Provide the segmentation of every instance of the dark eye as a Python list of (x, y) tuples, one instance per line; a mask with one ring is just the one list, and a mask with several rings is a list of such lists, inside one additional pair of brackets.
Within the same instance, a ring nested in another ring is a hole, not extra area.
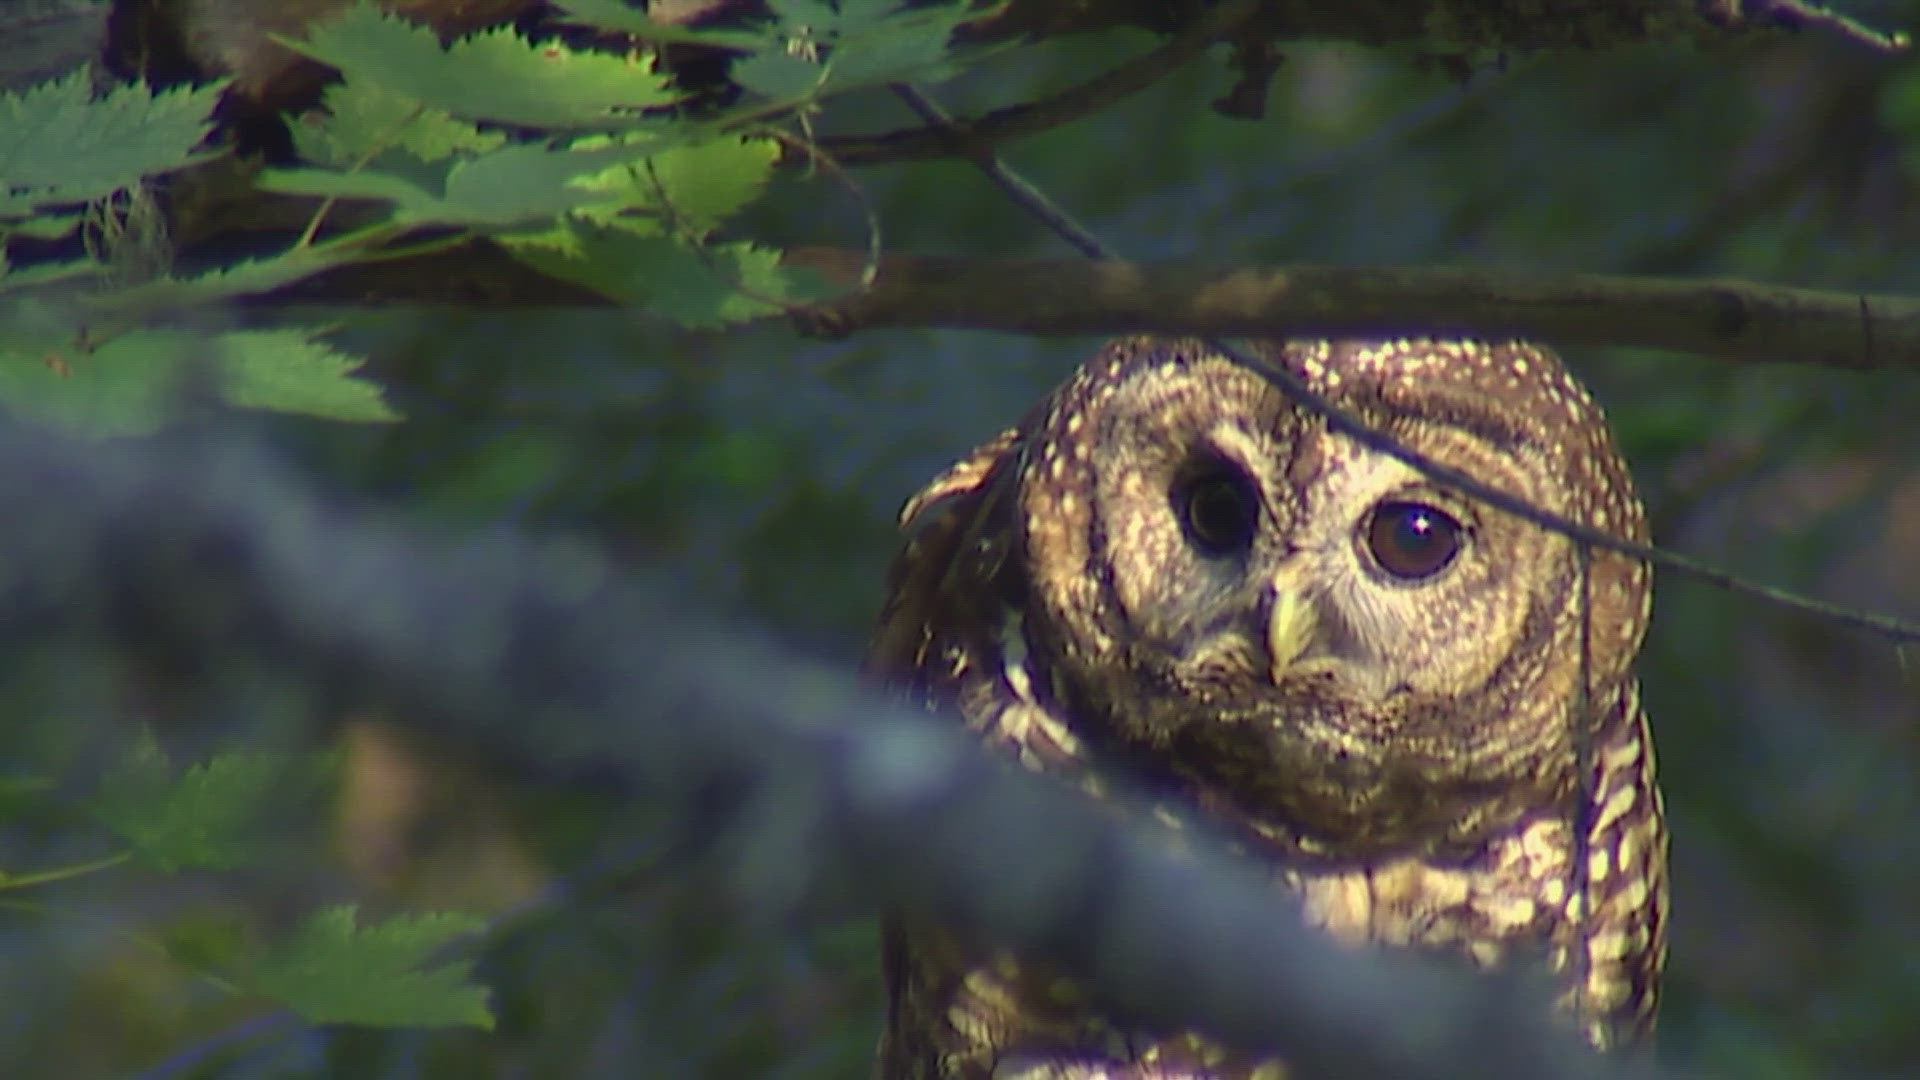
[(1412, 502), (1384, 502), (1375, 507), (1366, 526), (1366, 539), (1370, 554), (1381, 569), (1398, 578), (1412, 580), (1432, 576), (1450, 564), (1461, 548), (1463, 529), (1458, 520), (1433, 506)]
[(1175, 491), (1175, 502), (1183, 526), (1196, 547), (1208, 555), (1222, 555), (1245, 551), (1250, 547), (1258, 526), (1260, 509), (1258, 496), (1250, 479), (1233, 467), (1221, 464), (1196, 475)]

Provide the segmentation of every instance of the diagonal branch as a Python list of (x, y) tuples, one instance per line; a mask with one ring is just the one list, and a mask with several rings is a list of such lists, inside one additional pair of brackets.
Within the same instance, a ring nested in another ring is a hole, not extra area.
[(1201, 839), (1180, 854), (1145, 813), (1125, 815), (993, 759), (958, 728), (866, 697), (846, 676), (794, 661), (759, 640), (704, 624), (673, 591), (623, 578), (594, 553), (493, 533), (449, 545), (346, 514), (300, 489), (235, 442), (166, 446), (83, 443), (0, 426), (0, 514), (29, 526), (0, 532), (0, 644), (78, 640), (191, 661), (181, 669), (216, 674), (259, 662), (343, 705), (379, 704), (395, 722), (507, 763), (519, 775), (622, 791), (626, 804), (662, 808), (728, 862), (735, 901), (751, 914), (786, 917), (829, 894), (855, 897), (865, 909), (916, 907), (1084, 979), (1115, 1012), (1172, 1025), (1197, 1026), (1256, 1052), (1279, 1051), (1315, 1074), (1355, 1077), (1652, 1077), (1646, 1063), (1601, 1061), (1547, 1013), (1530, 980), (1483, 976), (1421, 958), (1344, 949), (1302, 923), (1258, 868)]
[[(1192, 60), (1220, 39), (1229, 36), (1259, 10), (1259, 0), (1228, 0), (1211, 8), (1189, 26), (1158, 47), (1085, 82), (1035, 102), (1001, 108), (973, 118), (867, 136), (830, 136), (818, 140), (818, 150), (849, 167), (935, 158), (957, 154), (955, 139), (968, 146), (995, 146), (1045, 131), (1095, 113), (1148, 87)], [(804, 165), (811, 160), (808, 155), (791, 152), (783, 157), (783, 164)]]

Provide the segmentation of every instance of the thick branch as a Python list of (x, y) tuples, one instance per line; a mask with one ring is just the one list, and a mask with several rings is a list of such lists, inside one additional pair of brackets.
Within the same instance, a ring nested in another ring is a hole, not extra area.
[(99, 49), (107, 13), (107, 5), (89, 0), (5, 0), (0, 3), (0, 92), (27, 87), (65, 74), (92, 59)]
[(831, 887), (874, 908), (907, 904), (1083, 976), (1111, 1008), (1172, 1025), (1197, 1024), (1249, 1049), (1282, 1051), (1317, 1076), (1619, 1076), (1640, 1063), (1602, 1063), (1541, 1011), (1546, 995), (1415, 958), (1350, 952), (1304, 927), (1266, 876), (1206, 843), (1178, 855), (1135, 814), (1132, 823), (1040, 778), (995, 764), (958, 729), (866, 699), (842, 675), (799, 664), (755, 640), (695, 622), (670, 592), (622, 579), (593, 554), (494, 535), (458, 544), (434, 543), (333, 511), (230, 443), (193, 449), (101, 446), (0, 428), (0, 514), (24, 526), (0, 532), (0, 644), (48, 644), (60, 632), (197, 662), (183, 669), (218, 672), (242, 658), (269, 662), (342, 703), (388, 704), (395, 720), (557, 780), (612, 777), (630, 797), (724, 830), (705, 839), (733, 858), (737, 902), (765, 915)]
[[(1920, 300), (1905, 297), (1849, 295), (1743, 281), (1621, 277), (1583, 273), (1424, 268), (1301, 266), (1225, 268), (1200, 264), (1046, 260), (995, 262), (939, 257), (893, 257), (886, 261), (873, 289), (828, 305), (826, 325), (837, 327), (957, 327), (1041, 333), (1101, 333), (1132, 331), (1208, 334), (1418, 334), (1515, 335), (1566, 345), (1636, 346), (1743, 360), (1786, 360), (1858, 368), (1920, 365)], [(802, 251), (794, 259), (843, 279), (852, 263), (842, 252)]]
[[(987, 259), (895, 255), (884, 258), (874, 288), (826, 304), (804, 321), (834, 334), (878, 328), (961, 328), (1043, 334), (1177, 333), (1218, 335), (1441, 334), (1529, 337), (1561, 346), (1634, 346), (1737, 360), (1815, 363), (1851, 368), (1920, 368), (1920, 298), (1837, 293), (1737, 280), (1664, 279), (1562, 272), (1425, 267), (1274, 266), (1237, 268), (1187, 262), (1154, 263)], [(341, 268), (261, 298), (256, 303), (489, 304), (523, 307), (598, 305), (606, 301), (574, 285), (546, 280), (488, 245), (478, 243), (426, 258)], [(850, 287), (863, 263), (864, 253), (832, 248), (800, 248), (788, 260)]]
[[(1904, 39), (1866, 27), (1811, 0), (1393, 0), (1367, 3), (1329, 3), (1324, 0), (1267, 0), (1257, 29), (1271, 40), (1339, 39), (1374, 45), (1395, 43), (1462, 52), (1516, 52), (1550, 48), (1601, 48), (1665, 39), (1721, 39), (1768, 30), (1816, 31), (1873, 51), (1892, 52), (1905, 47)], [(1069, 0), (1010, 0), (990, 19), (974, 23), (970, 32), (982, 37), (1040, 36), (1124, 26), (1166, 29), (1205, 7), (1201, 4), (1146, 0), (1106, 0), (1100, 3), (1080, 3)]]

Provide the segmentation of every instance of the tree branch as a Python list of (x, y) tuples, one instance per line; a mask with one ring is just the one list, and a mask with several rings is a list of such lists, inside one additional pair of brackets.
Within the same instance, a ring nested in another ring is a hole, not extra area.
[(1263, 871), (1204, 841), (1178, 854), (1144, 812), (1123, 818), (1045, 780), (997, 763), (955, 726), (867, 699), (843, 675), (795, 662), (755, 639), (701, 624), (670, 591), (624, 579), (594, 553), (499, 535), (438, 544), (327, 506), (233, 443), (167, 447), (84, 443), (0, 427), (0, 514), (22, 526), (0, 533), (0, 643), (46, 645), (55, 634), (193, 661), (207, 673), (261, 660), (339, 702), (387, 706), (395, 721), (561, 783), (595, 777), (707, 829), (706, 842), (729, 858), (735, 900), (751, 912), (778, 917), (830, 890), (872, 908), (915, 907), (1085, 979), (1107, 1007), (1146, 1021), (1203, 1027), (1239, 1047), (1287, 1054), (1305, 1072), (1356, 1077), (1651, 1076), (1643, 1061), (1601, 1061), (1541, 1009), (1547, 995), (1521, 978), (1492, 979), (1412, 956), (1346, 950), (1299, 922)]
[[(848, 167), (953, 156), (960, 147), (990, 147), (1032, 135), (1090, 115), (1146, 88), (1182, 66), (1245, 23), (1260, 8), (1260, 0), (1224, 0), (1159, 47), (1087, 81), (1039, 101), (994, 110), (979, 117), (868, 136), (830, 136), (818, 140), (818, 149)], [(791, 152), (783, 156), (783, 164), (806, 165), (811, 155)]]
[(63, 75), (89, 61), (98, 53), (104, 33), (108, 4), (91, 0), (5, 0), (0, 8), (0, 92), (21, 89)]
[[(946, 327), (1041, 333), (1109, 333), (1127, 331), (1231, 335), (1452, 334), (1527, 337), (1562, 345), (1635, 346), (1749, 361), (1795, 361), (1853, 368), (1920, 366), (1920, 300), (1899, 296), (1843, 294), (1738, 280), (1642, 278), (1570, 272), (1300, 265), (1232, 268), (1194, 263), (1055, 260), (989, 261), (955, 257), (889, 256), (872, 290), (827, 304), (821, 316), (827, 328)], [(845, 281), (848, 256), (836, 250), (801, 249), (790, 259)]]
[[(1281, 265), (1235, 267), (1195, 262), (1140, 262), (1057, 259), (1008, 260), (895, 254), (883, 257), (874, 287), (825, 303), (804, 321), (815, 331), (836, 334), (878, 328), (955, 328), (1042, 334), (1174, 333), (1208, 335), (1456, 334), (1470, 336), (1522, 336), (1560, 346), (1631, 346), (1750, 362), (1814, 363), (1852, 369), (1920, 368), (1920, 298), (1831, 292), (1733, 279), (1675, 279), (1564, 272), (1456, 268)], [(576, 285), (545, 278), (491, 245), (477, 241), (429, 256), (341, 267), (253, 299), (252, 304), (485, 304), (520, 308), (602, 306), (613, 302)], [(853, 289), (867, 258), (863, 251), (804, 246), (788, 252), (787, 262)]]

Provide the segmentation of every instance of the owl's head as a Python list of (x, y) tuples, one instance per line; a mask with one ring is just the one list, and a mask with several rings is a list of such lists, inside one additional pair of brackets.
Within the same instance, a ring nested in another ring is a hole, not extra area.
[[(1647, 622), (1649, 575), (1635, 560), (1581, 548), (1563, 536), (1473, 500), (1330, 428), (1262, 377), (1190, 341), (1131, 339), (1113, 344), (1052, 396), (1019, 440), (1016, 537), (1033, 607), (1030, 630), (1051, 656), (1059, 688), (1103, 738), (1140, 750), (1259, 820), (1283, 823), (1306, 846), (1345, 850), (1470, 841), (1520, 809), (1572, 790), (1578, 729), (1623, 687)], [(1644, 539), (1645, 517), (1598, 408), (1552, 354), (1534, 344), (1420, 340), (1271, 343), (1261, 354), (1402, 444), (1538, 506), (1627, 539)]]

